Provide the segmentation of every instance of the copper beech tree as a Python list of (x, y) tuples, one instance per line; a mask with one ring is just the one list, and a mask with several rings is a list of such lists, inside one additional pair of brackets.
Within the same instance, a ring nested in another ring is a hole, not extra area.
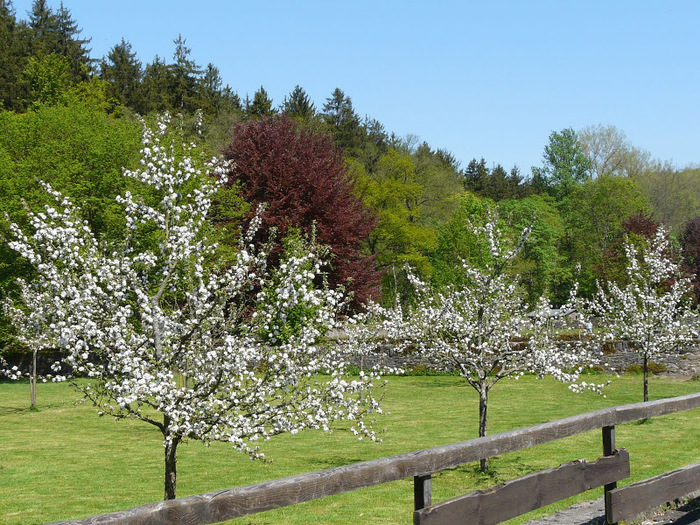
[(326, 268), (330, 286), (343, 285), (352, 293), (355, 304), (361, 304), (371, 297), (379, 298), (379, 276), (373, 257), (363, 253), (363, 244), (376, 224), (377, 218), (359, 199), (355, 193), (354, 183), (345, 166), (341, 150), (335, 147), (331, 137), (299, 126), (289, 117), (276, 117), (242, 122), (233, 129), (231, 142), (223, 151), (225, 158), (231, 162), (229, 184), (238, 184), (244, 200), (254, 205), (265, 203), (267, 208), (262, 216), (262, 232), (275, 228), (282, 239), (291, 228), (299, 228), (308, 236), (315, 230), (317, 242), (329, 247), (331, 254), (330, 268)]

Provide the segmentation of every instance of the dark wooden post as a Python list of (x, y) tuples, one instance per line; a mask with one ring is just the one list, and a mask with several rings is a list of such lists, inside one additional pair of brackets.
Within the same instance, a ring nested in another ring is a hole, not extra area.
[[(603, 451), (604, 456), (608, 456), (613, 455), (616, 448), (615, 441), (615, 426), (604, 426), (602, 429)], [(604, 495), (605, 507), (606, 523), (610, 525), (616, 525), (616, 522), (611, 521), (612, 512), (610, 492), (617, 487), (617, 482), (613, 482), (608, 484), (604, 485)]]
[(414, 510), (418, 510), (430, 506), (432, 502), (431, 479), (431, 475), (421, 475), (417, 476), (414, 476)]

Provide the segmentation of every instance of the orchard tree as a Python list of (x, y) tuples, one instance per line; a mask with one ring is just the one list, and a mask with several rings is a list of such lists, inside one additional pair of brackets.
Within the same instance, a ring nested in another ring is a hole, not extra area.
[[(507, 237), (498, 230), (496, 217), (492, 216), (483, 227), (475, 227), (474, 231), (489, 253), (481, 268), (463, 261), (462, 268), (464, 275), (460, 286), (448, 286), (440, 290), (433, 290), (415, 276), (409, 276), (418, 291), (419, 303), (403, 316), (403, 321), (385, 323), (385, 330), (394, 338), (404, 338), (406, 344), (417, 345), (425, 356), (437, 369), (454, 369), (479, 394), (479, 417), (478, 432), (480, 437), (486, 436), (488, 403), (490, 390), (503, 378), (518, 378), (527, 372), (538, 376), (551, 375), (560, 381), (570, 383), (571, 390), (578, 391), (587, 388), (600, 392), (602, 386), (577, 381), (585, 367), (596, 362), (598, 358), (593, 349), (598, 347), (590, 341), (559, 341), (556, 337), (554, 322), (556, 318), (548, 302), (541, 298), (532, 316), (518, 293), (518, 282), (506, 271), (524, 246), (531, 230), (527, 228), (522, 231), (517, 243), (508, 242)], [(484, 458), (481, 462), (482, 472), (488, 469), (488, 461)], [(566, 304), (560, 311), (569, 312), (570, 306)], [(399, 316), (385, 316), (395, 321)]]
[(587, 305), (592, 314), (602, 316), (601, 329), (608, 339), (627, 341), (633, 350), (641, 356), (643, 369), (643, 400), (648, 401), (648, 381), (649, 363), (652, 358), (677, 353), (680, 345), (691, 342), (693, 338), (694, 317), (688, 308), (690, 287), (687, 279), (681, 278), (679, 265), (671, 256), (671, 248), (667, 232), (663, 227), (659, 227), (654, 237), (640, 249), (634, 243), (626, 242), (625, 249), (627, 260), (627, 283), (623, 286), (611, 281), (604, 287), (600, 286), (595, 296)]
[(253, 204), (266, 203), (267, 207), (262, 216), (263, 230), (275, 228), (282, 237), (292, 228), (299, 228), (309, 236), (315, 230), (318, 241), (330, 248), (331, 256), (328, 278), (330, 286), (345, 285), (354, 294), (354, 304), (364, 303), (369, 297), (378, 295), (378, 273), (374, 266), (374, 258), (363, 253), (362, 245), (376, 224), (375, 217), (354, 194), (355, 182), (346, 169), (341, 153), (334, 145), (330, 138), (299, 126), (289, 117), (244, 121), (234, 129), (231, 142), (224, 150), (225, 157), (232, 162), (230, 182), (240, 184), (242, 198)]
[[(144, 127), (141, 169), (123, 171), (144, 186), (143, 199), (128, 192), (118, 201), (125, 208), (127, 237), (124, 243), (108, 247), (99, 242), (70, 200), (47, 186), (56, 203), (31, 216), (31, 229), (27, 234), (15, 224), (10, 245), (35, 267), (35, 278), (22, 283), (22, 303), (10, 307), (12, 319), (26, 343), (59, 348), (64, 354), (63, 362), (88, 381), (74, 381), (74, 386), (100, 409), (100, 415), (141, 420), (161, 430), (165, 461), (165, 499), (176, 498), (176, 449), (183, 440), (224, 441), (254, 458), (263, 456), (256, 443), (278, 434), (312, 428), (327, 430), (334, 419), (351, 419), (350, 430), (361, 437), (376, 438), (364, 415), (381, 410), (370, 390), (375, 377), (372, 373), (345, 380), (345, 362), (335, 347), (318, 344), (320, 336), (335, 325), (336, 316), (345, 303), (341, 293), (317, 284), (322, 264), (321, 251), (312, 241), (290, 240), (277, 268), (267, 268), (267, 248), (256, 249), (252, 241), (262, 220), (257, 216), (241, 239), (236, 259), (224, 269), (211, 264), (215, 247), (207, 241), (207, 217), (215, 191), (224, 183), (227, 166), (215, 160), (206, 164), (193, 145), (168, 140), (168, 118), (162, 118), (154, 131)], [(213, 170), (219, 179), (206, 176)], [(319, 373), (330, 374), (317, 381)]]

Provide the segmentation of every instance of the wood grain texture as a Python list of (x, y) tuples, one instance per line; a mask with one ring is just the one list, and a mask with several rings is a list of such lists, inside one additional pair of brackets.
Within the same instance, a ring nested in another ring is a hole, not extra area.
[(614, 521), (631, 518), (645, 511), (664, 504), (691, 493), (700, 490), (700, 462), (637, 483), (613, 490), (610, 494), (611, 502), (611, 515), (608, 517)]
[(414, 512), (414, 525), (451, 525), (455, 524), (494, 525), (541, 507), (600, 486), (629, 477), (629, 454), (623, 448), (611, 456), (603, 457), (592, 463), (581, 460), (565, 464), (557, 468), (540, 471), (508, 481), (490, 489), (475, 492), (462, 496)]

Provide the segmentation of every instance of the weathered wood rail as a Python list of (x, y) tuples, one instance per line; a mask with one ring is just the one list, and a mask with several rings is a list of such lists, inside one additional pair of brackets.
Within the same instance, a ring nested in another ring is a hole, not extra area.
[[(609, 523), (635, 515), (642, 511), (700, 489), (700, 463), (638, 483), (617, 489), (616, 482), (629, 476), (629, 454), (623, 449), (617, 450), (615, 444), (615, 426), (626, 423), (700, 407), (700, 393), (650, 402), (613, 407), (467, 441), (289, 477), (251, 485), (145, 505), (122, 511), (77, 520), (56, 522), (52, 525), (159, 525), (174, 524), (205, 525), (410, 477), (414, 478), (414, 524), (455, 523), (496, 523), (600, 485), (605, 486), (606, 514)], [(485, 491), (480, 491), (434, 505), (431, 501), (431, 474), (467, 463), (531, 447), (596, 429), (602, 429), (603, 457), (592, 463), (578, 461), (522, 477)]]

